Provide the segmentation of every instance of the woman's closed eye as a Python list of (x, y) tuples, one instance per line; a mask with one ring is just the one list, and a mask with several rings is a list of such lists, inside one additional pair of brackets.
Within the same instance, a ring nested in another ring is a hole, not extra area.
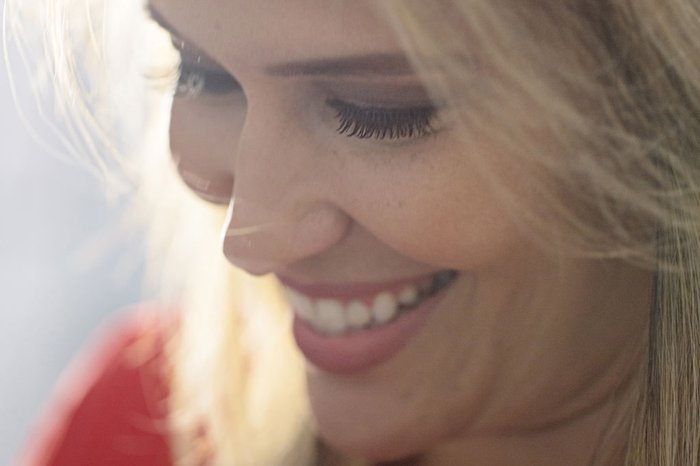
[[(324, 103), (334, 111), (337, 122), (336, 131), (339, 135), (360, 139), (391, 140), (395, 141), (421, 138), (435, 133), (433, 122), (437, 110), (433, 104), (406, 106), (391, 106), (358, 104), (337, 98), (330, 98)], [(224, 95), (232, 93), (243, 92), (241, 85), (232, 75), (222, 68), (218, 69), (193, 63), (183, 60), (179, 66), (175, 97), (196, 98), (202, 95)]]
[(175, 97), (189, 97), (193, 98), (198, 96), (202, 93), (213, 94), (225, 94), (242, 91), (241, 85), (238, 82), (231, 74), (222, 69), (218, 70), (195, 64), (189, 63), (182, 61), (179, 66), (177, 84), (175, 90)]
[(337, 132), (346, 136), (364, 139), (389, 139), (393, 140), (417, 138), (429, 135), (435, 132), (432, 123), (435, 116), (436, 110), (434, 106), (428, 105), (409, 107), (396, 107), (392, 108), (376, 106), (362, 106), (336, 99), (329, 99), (326, 104), (335, 110), (338, 121)]

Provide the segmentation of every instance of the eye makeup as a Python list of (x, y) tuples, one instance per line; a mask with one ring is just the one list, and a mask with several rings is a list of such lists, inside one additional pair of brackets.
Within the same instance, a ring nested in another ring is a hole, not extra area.
[[(335, 130), (338, 134), (349, 138), (398, 141), (417, 139), (436, 133), (433, 123), (438, 109), (427, 97), (403, 54), (369, 54), (355, 56), (310, 60), (266, 68), (269, 75), (284, 79), (306, 81), (315, 89), (319, 99), (331, 112), (336, 121)], [(242, 86), (234, 76), (195, 46), (177, 35), (171, 30), (173, 45), (180, 53), (180, 60), (176, 70), (175, 97), (194, 99), (205, 95), (214, 97), (243, 92)]]
[[(359, 139), (392, 140), (413, 139), (427, 136), (435, 132), (432, 124), (436, 113), (436, 108), (432, 104), (402, 103), (403, 100), (415, 101), (404, 96), (387, 98), (385, 94), (377, 94), (376, 90), (364, 92), (358, 89), (351, 93), (364, 96), (361, 103), (345, 98), (328, 98), (324, 104), (334, 111), (337, 122), (336, 132), (342, 135)], [(175, 91), (175, 97), (196, 98), (201, 94), (222, 95), (243, 91), (240, 83), (230, 74), (222, 68), (214, 69), (208, 66), (202, 66), (182, 61), (179, 67), (178, 81)], [(373, 101), (376, 95), (382, 95), (388, 103), (366, 104), (365, 101)], [(395, 103), (388, 104), (389, 99)]]
[(219, 95), (243, 91), (240, 83), (229, 73), (222, 69), (213, 69), (181, 61), (178, 68), (178, 78), (175, 93), (177, 97), (183, 96), (192, 98), (204, 93)]
[(393, 108), (370, 106), (365, 107), (335, 99), (329, 99), (326, 104), (335, 110), (338, 121), (338, 126), (336, 131), (340, 134), (361, 139), (389, 139), (393, 140), (419, 138), (434, 133), (432, 123), (436, 109), (432, 106), (407, 107), (403, 108), (399, 107)]
[(417, 139), (437, 133), (435, 126), (440, 107), (431, 100), (424, 87), (415, 76), (394, 77), (379, 79), (347, 79), (331, 80), (327, 79), (316, 81), (315, 85), (328, 97), (325, 103), (334, 113), (337, 123), (336, 130), (339, 134), (354, 138), (392, 141)]

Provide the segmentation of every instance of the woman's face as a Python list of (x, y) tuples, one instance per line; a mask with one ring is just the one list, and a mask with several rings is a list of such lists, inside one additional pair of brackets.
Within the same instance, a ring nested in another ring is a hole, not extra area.
[(229, 205), (223, 249), (232, 263), (255, 274), (275, 273), (286, 286), (295, 311), (294, 334), (309, 363), (308, 382), (311, 403), (320, 433), (337, 448), (373, 459), (393, 459), (469, 442), (473, 438), (532, 432), (553, 425), (565, 425), (597, 407), (632, 371), (643, 335), (650, 277), (618, 263), (555, 259), (538, 251), (517, 229), (472, 161), (474, 153), (491, 158), (513, 184), (523, 183), (494, 146), (476, 140), (466, 148), (456, 140), (459, 130), (444, 110), (432, 104), (419, 78), (412, 70), (395, 35), (368, 0), (282, 0), (151, 0), (150, 6), (183, 47), (182, 91), (173, 101), (171, 131), (172, 151), (185, 182), (207, 199)]

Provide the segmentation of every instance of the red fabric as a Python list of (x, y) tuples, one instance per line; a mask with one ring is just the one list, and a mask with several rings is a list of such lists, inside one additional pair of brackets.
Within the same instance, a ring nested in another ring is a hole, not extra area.
[(164, 368), (163, 346), (173, 327), (161, 316), (143, 308), (121, 316), (96, 335), (86, 351), (71, 366), (57, 387), (56, 392), (16, 466), (171, 466), (165, 418), (167, 414), (166, 400), (168, 392), (163, 374)]

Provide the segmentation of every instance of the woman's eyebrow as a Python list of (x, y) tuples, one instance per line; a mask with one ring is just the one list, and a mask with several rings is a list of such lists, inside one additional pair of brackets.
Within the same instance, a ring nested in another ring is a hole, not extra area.
[(395, 76), (414, 75), (415, 71), (406, 56), (400, 53), (373, 53), (362, 55), (355, 55), (342, 57), (324, 58), (295, 61), (268, 66), (266, 70), (268, 74), (275, 76), (364, 76), (370, 75), (377, 76)]
[[(348, 77), (373, 76), (407, 76), (416, 75), (415, 71), (407, 57), (401, 53), (370, 53), (359, 55), (353, 55), (341, 57), (305, 59), (270, 65), (265, 68), (266, 73), (272, 76), (292, 77), (307, 76)], [(189, 42), (148, 2), (146, 9), (151, 18), (174, 37), (179, 40)]]

